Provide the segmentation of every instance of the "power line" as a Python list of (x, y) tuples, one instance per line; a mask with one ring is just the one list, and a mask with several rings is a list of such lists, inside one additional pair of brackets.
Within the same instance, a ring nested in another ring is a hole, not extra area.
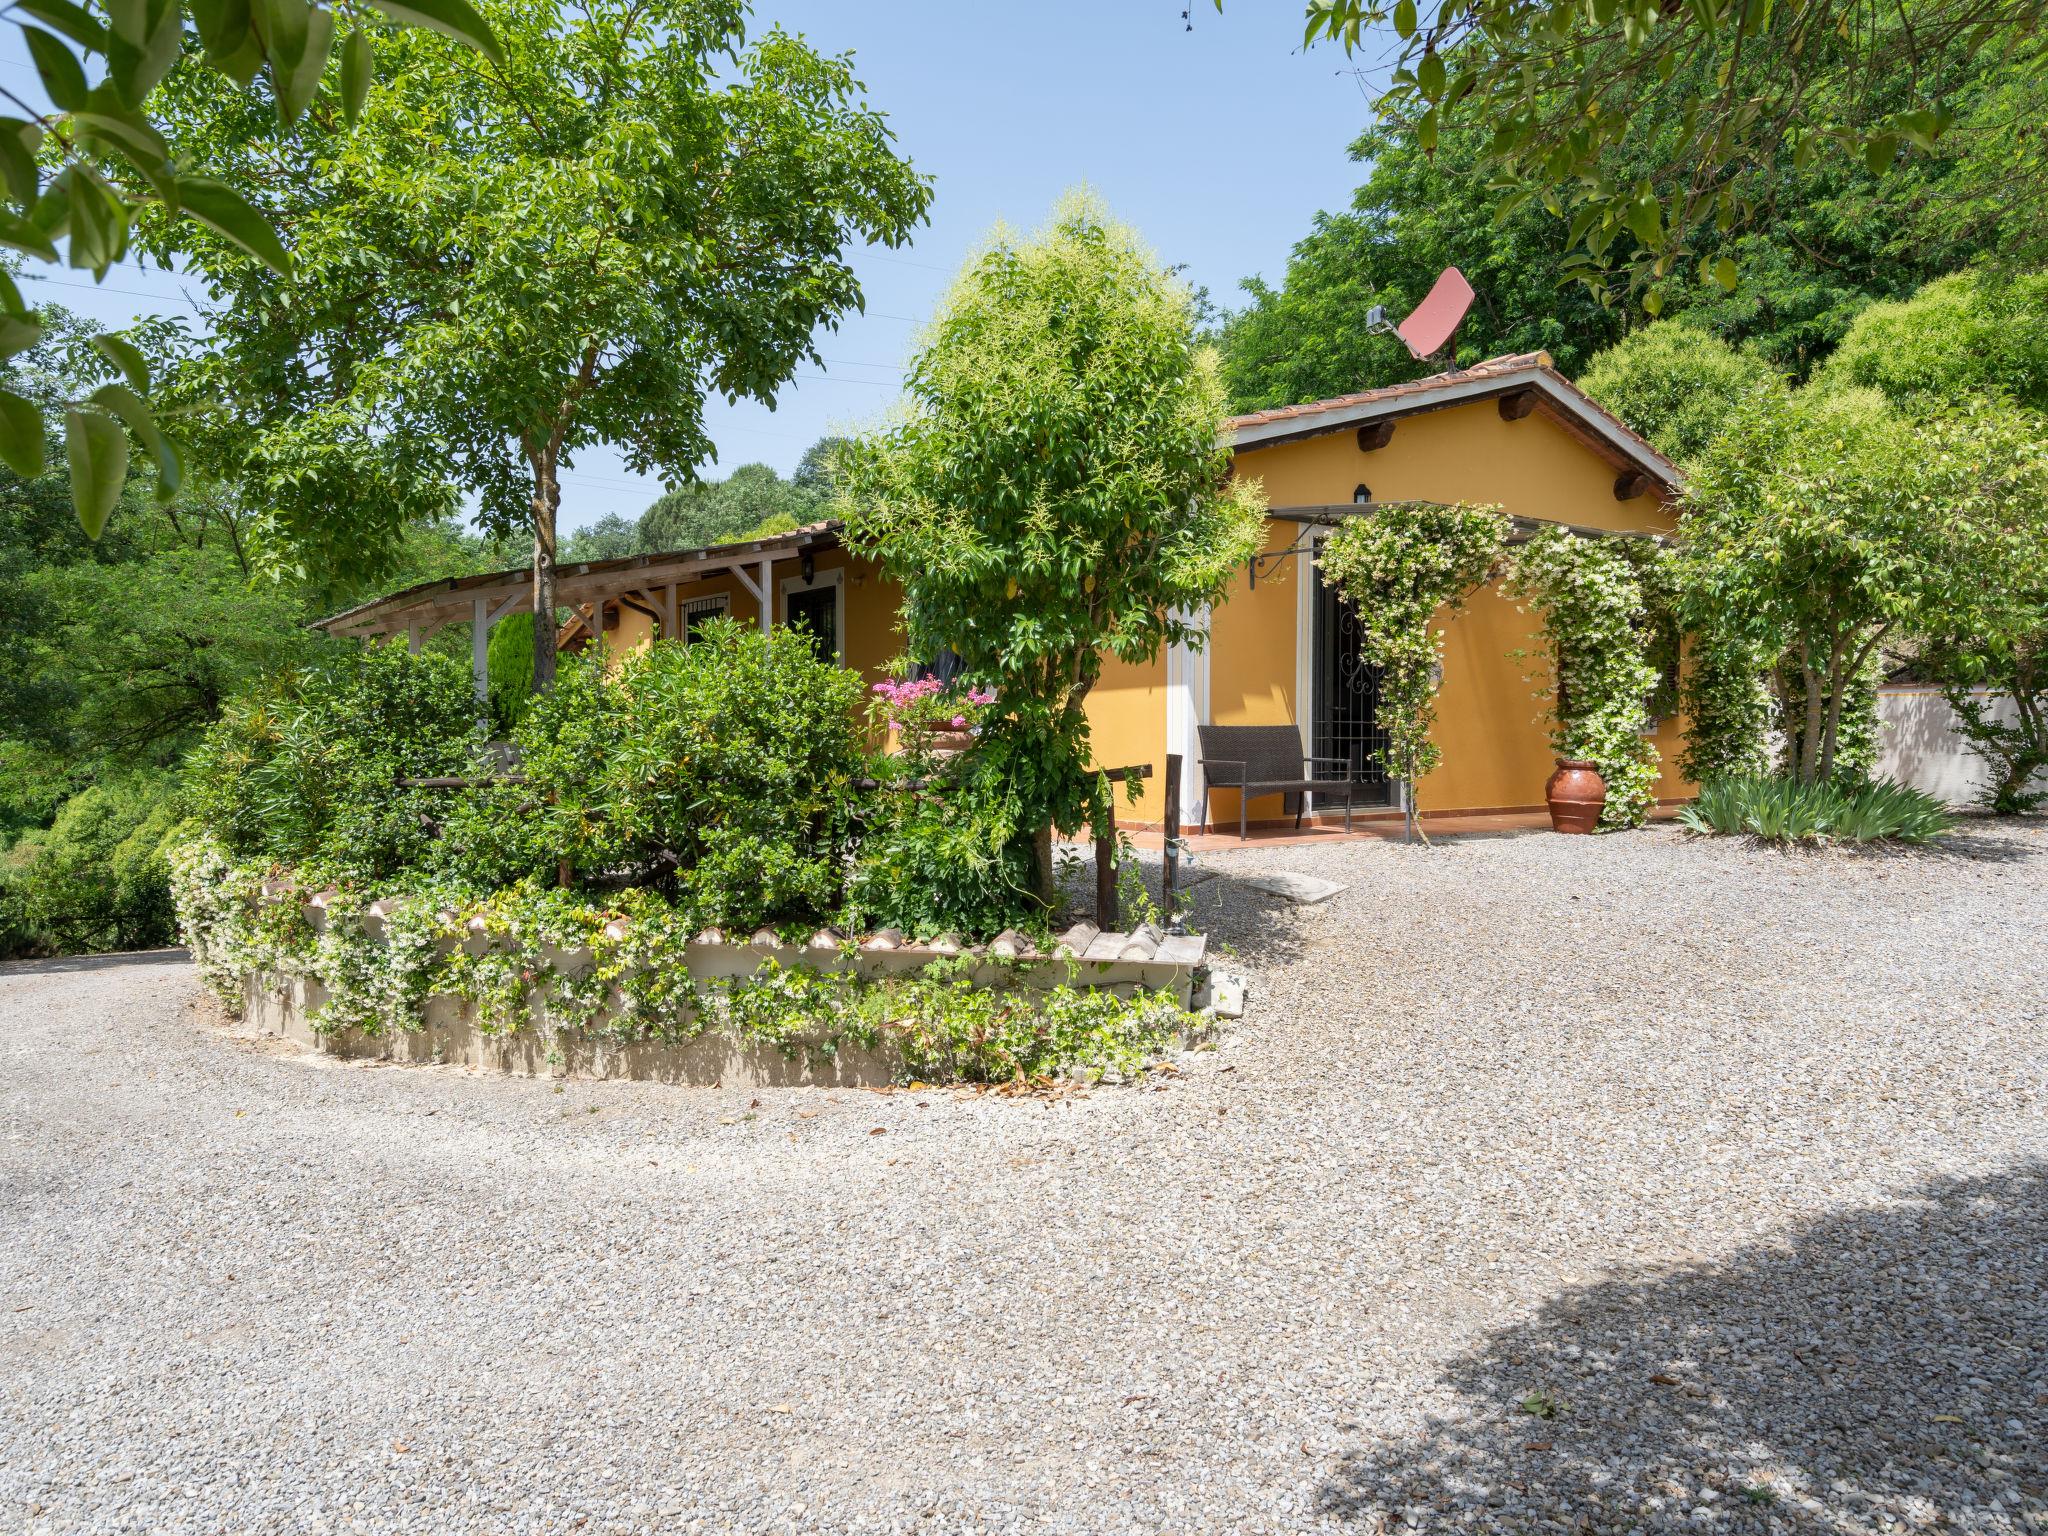
[(36, 273), (21, 271), (13, 274), (16, 279), (48, 283), (56, 286), (100, 293), (115, 293), (182, 304), (196, 309), (200, 307), (197, 302), (181, 295), (166, 294), (108, 286), (103, 284), (72, 282)]

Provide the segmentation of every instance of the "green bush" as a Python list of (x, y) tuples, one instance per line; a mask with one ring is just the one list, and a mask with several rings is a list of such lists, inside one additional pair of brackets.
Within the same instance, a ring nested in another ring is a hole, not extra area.
[(468, 668), (451, 656), (386, 644), (344, 649), (232, 702), (187, 763), (187, 785), (194, 815), (234, 855), (327, 866), (336, 873), (379, 879), (427, 858), (430, 841), (421, 821), (444, 808), (431, 792), (397, 788), (398, 778), (464, 774), (475, 762), (484, 736)]
[(846, 924), (853, 932), (892, 927), (927, 938), (949, 931), (987, 936), (1008, 928), (1029, 928), (1043, 923), (1045, 911), (1037, 900), (1034, 861), (1028, 840), (1019, 836), (1021, 810), (994, 755), (978, 753), (951, 769), (945, 791), (909, 788), (885, 775), (860, 841), (849, 884)]
[(1578, 380), (1580, 387), (1672, 459), (1683, 462), (1700, 455), (1718, 434), (1734, 403), (1758, 390), (1783, 390), (1785, 381), (1767, 361), (1753, 352), (1735, 350), (1712, 333), (1681, 320), (1658, 322), (1635, 332), (1593, 357)]
[(1777, 843), (1836, 841), (1859, 843), (1879, 841), (1922, 843), (1953, 830), (1953, 817), (1939, 799), (1891, 780), (1857, 783), (1834, 780), (1803, 782), (1792, 776), (1732, 775), (1703, 785), (1697, 800), (1680, 811), (1678, 821), (1689, 832), (1705, 835), (1746, 835)]
[(727, 620), (706, 625), (689, 645), (657, 643), (607, 667), (593, 658), (564, 669), (551, 692), (536, 699), (514, 736), (527, 782), (449, 800), (449, 832), (437, 852), (438, 867), (482, 886), (551, 873), (565, 859), (580, 878), (673, 883), (676, 899), (698, 924), (747, 931), (762, 925), (811, 926), (834, 919), (842, 902), (860, 782), (870, 766), (856, 710), (863, 690), (859, 674), (818, 657), (803, 634), (779, 628), (770, 637)]
[(490, 630), (487, 657), (492, 732), (497, 737), (509, 737), (527, 712), (533, 698), (533, 615), (529, 613), (509, 614)]
[(88, 788), (65, 800), (48, 829), (27, 833), (0, 860), (0, 955), (39, 953), (87, 953), (152, 947), (172, 942), (174, 928), (165, 847), (180, 819), (174, 785), (162, 777), (139, 777)]

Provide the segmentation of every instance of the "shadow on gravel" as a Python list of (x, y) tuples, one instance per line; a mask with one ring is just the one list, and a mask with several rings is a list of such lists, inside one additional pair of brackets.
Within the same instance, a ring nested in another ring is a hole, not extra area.
[(0, 962), (0, 976), (45, 974), (98, 971), (132, 966), (180, 963), (190, 960), (189, 951), (181, 947), (151, 950), (91, 955), (63, 956), (37, 960)]
[(2048, 1164), (2033, 1161), (1997, 1175), (1923, 1185), (1894, 1207), (1851, 1210), (1795, 1228), (1783, 1243), (1746, 1249), (1730, 1263), (1576, 1287), (1450, 1367), (1444, 1382), (1460, 1399), (1452, 1416), (1431, 1418), (1421, 1433), (1351, 1452), (1318, 1493), (1322, 1511), (1375, 1532), (1425, 1529), (1834, 1533), (1911, 1529), (2023, 1534), (2048, 1528)]
[[(1261, 964), (1278, 964), (1300, 955), (1301, 915), (1316, 910), (1249, 885), (1245, 878), (1262, 871), (1248, 865), (1234, 871), (1227, 860), (1211, 856), (1183, 864), (1177, 905), (1190, 928), (1211, 937), (1211, 960), (1227, 959), (1225, 947), (1242, 954), (1255, 954)], [(1094, 860), (1085, 854), (1061, 884), (1068, 921), (1078, 914), (1092, 919), (1094, 896)], [(1163, 864), (1158, 850), (1141, 850), (1134, 869), (1154, 910), (1163, 899)], [(1121, 920), (1125, 927), (1135, 926), (1141, 914), (1130, 899), (1131, 889), (1126, 884)]]
[(1972, 834), (1966, 821), (1956, 832), (1918, 849), (1909, 850), (1910, 856), (1941, 858), (1959, 858), (1971, 861), (1999, 863), (2020, 863), (2034, 859), (2041, 850), (2006, 838), (1998, 838)]

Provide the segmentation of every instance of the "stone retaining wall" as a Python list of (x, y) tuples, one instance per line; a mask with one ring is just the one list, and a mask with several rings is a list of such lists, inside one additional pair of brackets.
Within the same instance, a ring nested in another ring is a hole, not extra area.
[[(891, 1041), (869, 1048), (798, 1038), (786, 1048), (716, 1030), (682, 1042), (620, 1042), (599, 1030), (556, 1029), (537, 1011), (531, 1027), (489, 1033), (477, 1025), (472, 1004), (446, 994), (427, 999), (422, 1029), (371, 1035), (359, 1030), (329, 1031), (315, 1027), (326, 993), (317, 978), (258, 973), (242, 979), (242, 1013), (245, 1024), (339, 1057), (450, 1065), (518, 1075), (641, 1080), (704, 1086), (883, 1086), (902, 1076), (902, 1056)], [(1050, 955), (1036, 950), (1019, 935), (1005, 933), (987, 945), (968, 945), (947, 937), (919, 943), (891, 930), (867, 937), (851, 947), (838, 935), (823, 930), (802, 947), (785, 944), (768, 931), (737, 940), (709, 930), (685, 946), (685, 964), (692, 976), (704, 980), (740, 980), (773, 964), (880, 978), (911, 973), (939, 959), (969, 958), (975, 981), (1049, 989), (1063, 984), (1110, 991), (1122, 997), (1163, 991), (1185, 1009), (1211, 1007), (1203, 937), (1167, 935), (1149, 924), (1128, 933), (1105, 933), (1083, 923), (1064, 934)], [(366, 908), (362, 918), (367, 935), (381, 940), (390, 905), (379, 902)], [(331, 892), (304, 899), (313, 927), (325, 929)], [(592, 959), (587, 949), (549, 955), (551, 965), (572, 972)], [(486, 943), (479, 923), (466, 943)], [(286, 890), (271, 890), (270, 901), (294, 899)]]

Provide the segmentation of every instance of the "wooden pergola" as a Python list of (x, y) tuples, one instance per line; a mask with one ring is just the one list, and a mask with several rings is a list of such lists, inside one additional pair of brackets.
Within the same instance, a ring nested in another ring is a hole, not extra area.
[[(602, 643), (608, 614), (628, 607), (647, 614), (667, 638), (680, 634), (690, 588), (728, 574), (758, 605), (762, 631), (771, 629), (774, 616), (774, 566), (793, 561), (808, 569), (818, 552), (840, 547), (838, 523), (822, 522), (769, 538), (562, 566), (557, 570), (556, 603), (570, 613), (557, 632), (560, 645), (582, 636), (590, 643)], [(367, 638), (406, 636), (413, 651), (438, 630), (457, 623), (471, 624), (472, 662), (478, 697), (488, 693), (488, 648), (491, 629), (507, 616), (533, 610), (532, 571), (525, 567), (421, 583), (317, 621), (313, 627), (331, 634)]]

